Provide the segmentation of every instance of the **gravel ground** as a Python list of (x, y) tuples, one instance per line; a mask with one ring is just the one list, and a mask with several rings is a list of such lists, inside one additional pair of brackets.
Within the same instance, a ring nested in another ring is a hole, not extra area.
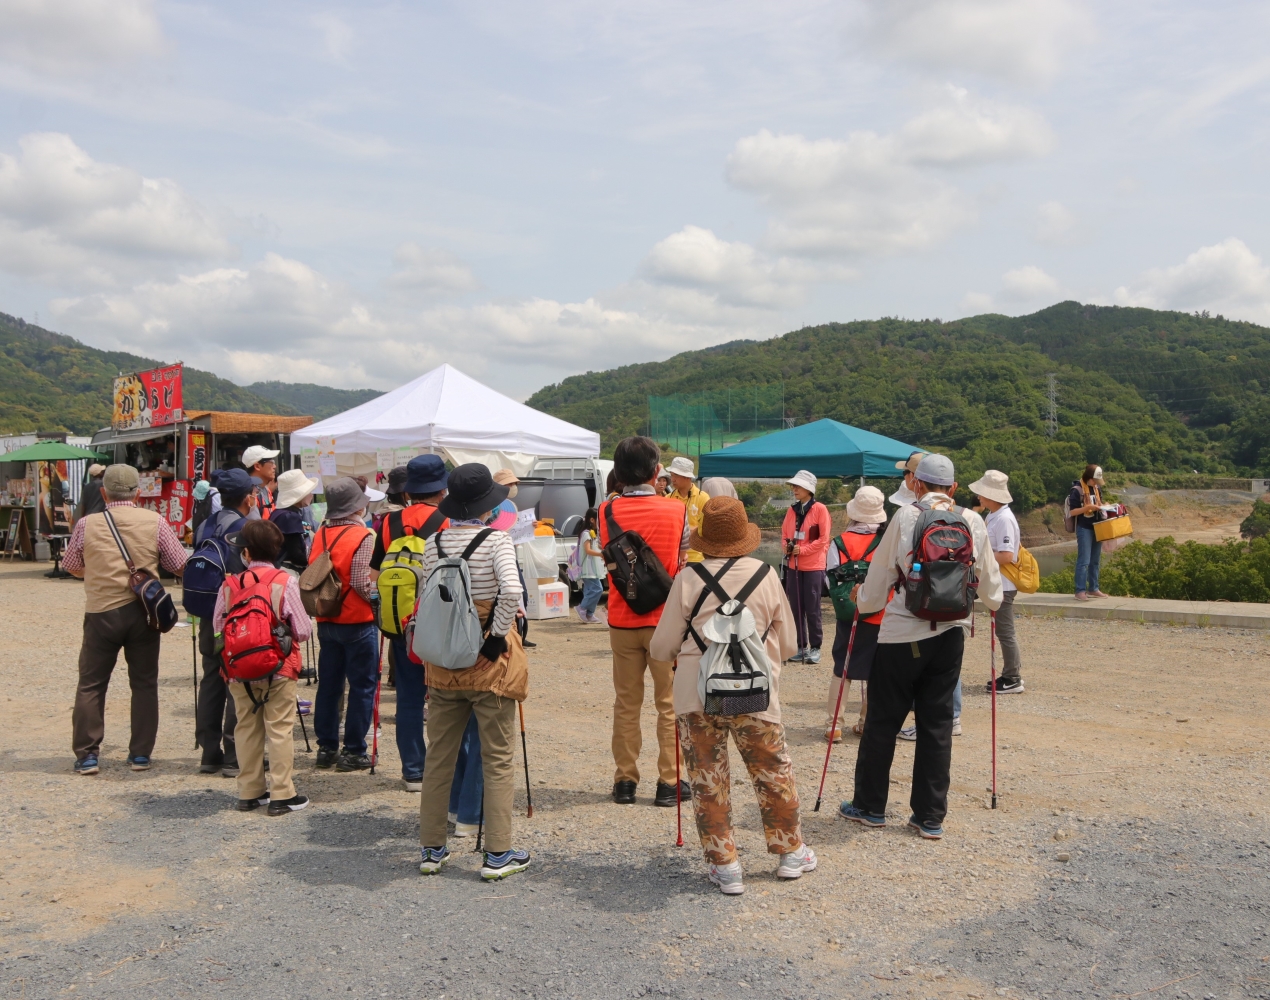
[(898, 747), (888, 829), (869, 832), (834, 818), (836, 803), (849, 792), (855, 742), (836, 749), (821, 814), (810, 811), (824, 751), (819, 728), (828, 667), (788, 667), (781, 685), (788, 735), (804, 803), (804, 833), (821, 857), (821, 869), (794, 883), (777, 883), (750, 790), (734, 795), (747, 893), (726, 899), (710, 888), (690, 824), (676, 849), (674, 811), (652, 808), (647, 778), (636, 807), (609, 803), (609, 662), (606, 631), (572, 621), (535, 624), (531, 698), (526, 704), (535, 816), (526, 821), (518, 791), (517, 838), (536, 858), (530, 873), (483, 885), (467, 840), (442, 877), (417, 875), (417, 800), (397, 783), (390, 690), (385, 692), (381, 767), (376, 775), (315, 772), (311, 755), (298, 754), (297, 784), (314, 802), (307, 811), (280, 819), (235, 812), (232, 781), (195, 774), (188, 631), (165, 638), (161, 691), (164, 714), (154, 771), (136, 775), (126, 769), (127, 687), (121, 667), (109, 702), (102, 775), (85, 779), (70, 774), (69, 725), (82, 598), (78, 584), (46, 581), (27, 565), (0, 566), (0, 661), (5, 664), (0, 761), (7, 793), (0, 802), (0, 982), (13, 997), (348, 996), (427, 997), (732, 997), (750, 992), (775, 997), (1270, 997), (1265, 719), (1270, 697), (1270, 637), (1258, 633), (1053, 619), (1020, 620), (1028, 694), (999, 700), (999, 810), (985, 808), (990, 751), (985, 630), (967, 644), (965, 735), (956, 742), (947, 836), (939, 843), (921, 842), (903, 829), (912, 746)]

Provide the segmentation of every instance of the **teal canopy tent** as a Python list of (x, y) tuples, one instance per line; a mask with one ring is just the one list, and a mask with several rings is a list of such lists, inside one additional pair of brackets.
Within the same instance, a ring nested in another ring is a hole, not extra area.
[(749, 440), (733, 446), (710, 452), (699, 457), (701, 477), (718, 476), (733, 479), (789, 477), (802, 468), (808, 470), (820, 478), (861, 476), (879, 478), (898, 477), (896, 463), (906, 461), (917, 448), (905, 443), (829, 419), (820, 420)]

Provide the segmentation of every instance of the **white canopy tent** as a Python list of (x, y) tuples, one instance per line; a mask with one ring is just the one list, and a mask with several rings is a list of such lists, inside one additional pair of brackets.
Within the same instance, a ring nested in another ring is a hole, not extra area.
[(376, 455), (387, 450), (437, 453), (455, 465), (479, 461), (494, 470), (511, 467), (518, 475), (527, 475), (537, 457), (592, 458), (599, 455), (600, 435), (509, 399), (445, 363), (409, 383), (357, 407), (291, 433), (291, 453), (301, 455), (308, 449), (335, 455), (338, 475), (372, 475), (378, 466)]

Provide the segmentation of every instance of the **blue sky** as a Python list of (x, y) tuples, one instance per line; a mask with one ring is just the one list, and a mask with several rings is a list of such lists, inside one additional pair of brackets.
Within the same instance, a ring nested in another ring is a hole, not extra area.
[(1216, 312), (1270, 323), (1266, 182), (1269, 7), (1265, 4), (1050, 0), (859, 0), (855, 2), (601, 3), (172, 3), (147, 0), (0, 0), (0, 308), (87, 341), (205, 367), (243, 383), (267, 378), (389, 388), (445, 360), (517, 398), (571, 373), (666, 357), (684, 350), (836, 320), (1028, 312), (1064, 298)]

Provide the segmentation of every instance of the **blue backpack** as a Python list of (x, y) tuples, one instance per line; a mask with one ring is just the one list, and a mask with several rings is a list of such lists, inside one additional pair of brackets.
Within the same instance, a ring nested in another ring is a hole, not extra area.
[(208, 621), (212, 619), (218, 594), (228, 574), (243, 572), (240, 552), (225, 539), (225, 535), (237, 529), (246, 519), (236, 511), (221, 510), (200, 525), (199, 538), (194, 552), (187, 562), (182, 576), (183, 590), (183, 606), (189, 615)]

